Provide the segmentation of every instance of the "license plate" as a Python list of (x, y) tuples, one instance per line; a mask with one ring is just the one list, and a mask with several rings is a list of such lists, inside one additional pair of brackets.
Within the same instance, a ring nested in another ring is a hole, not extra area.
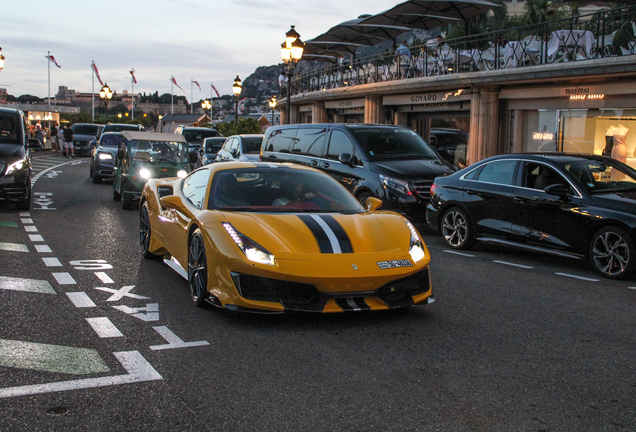
[(409, 261), (411, 260), (395, 260), (391, 261), (377, 262), (377, 265), (382, 269), (398, 268), (403, 267), (413, 267), (413, 264)]

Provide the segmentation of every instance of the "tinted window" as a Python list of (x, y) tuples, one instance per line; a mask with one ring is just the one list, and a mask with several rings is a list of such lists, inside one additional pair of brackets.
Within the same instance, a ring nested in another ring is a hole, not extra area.
[(135, 125), (123, 125), (119, 124), (121, 125), (106, 125), (104, 128), (103, 132), (119, 132), (128, 130), (129, 131), (138, 131), (140, 130), (139, 126)]
[(103, 135), (99, 143), (103, 146), (113, 146), (115, 147), (119, 145), (119, 136), (115, 135)]
[(569, 186), (567, 181), (556, 171), (552, 168), (542, 164), (527, 162), (524, 166), (522, 180), (522, 186), (527, 188), (539, 190), (543, 191), (548, 186), (555, 184), (560, 184)]
[(372, 160), (411, 159), (439, 159), (437, 155), (419, 135), (413, 131), (408, 129), (374, 128), (367, 129), (356, 129), (352, 131), (361, 145), (363, 151), (367, 153), (368, 157)]
[(265, 145), (265, 151), (289, 153), (293, 145), (297, 132), (297, 128), (288, 128), (286, 129), (280, 129), (272, 131), (267, 138), (267, 141)]
[(200, 209), (202, 208), (204, 198), (210, 173), (210, 171), (206, 169), (198, 170), (184, 179), (182, 192), (184, 196), (196, 207)]
[(219, 135), (218, 131), (212, 129), (206, 130), (186, 130), (182, 133), (188, 143), (201, 144), (205, 138), (210, 137), (216, 137)]
[(341, 154), (347, 153), (354, 156), (355, 150), (353, 144), (348, 136), (344, 132), (337, 130), (333, 130), (331, 134), (330, 142), (328, 151), (326, 157), (330, 159), (338, 160)]
[(242, 137), (243, 153), (246, 154), (256, 154), (260, 153), (262, 142), (262, 137)]
[(217, 153), (222, 147), (225, 141), (225, 139), (207, 139), (205, 142), (205, 152), (208, 153)]
[(323, 128), (324, 129), (299, 129), (297, 134), (292, 153), (313, 156), (322, 157), (327, 130)]
[(478, 175), (477, 181), (506, 185), (513, 185), (514, 181), (513, 178), (517, 161), (512, 160), (512, 161), (505, 160), (507, 161), (499, 161), (486, 164)]
[(12, 116), (0, 115), (0, 143), (20, 144), (20, 135), (19, 116)]
[(630, 167), (615, 160), (574, 160), (560, 164), (591, 193), (614, 193), (624, 191), (632, 191), (636, 190), (636, 171)]
[(80, 125), (76, 124), (71, 127), (71, 128), (74, 134), (81, 135), (91, 135), (96, 136), (98, 132), (98, 125)]

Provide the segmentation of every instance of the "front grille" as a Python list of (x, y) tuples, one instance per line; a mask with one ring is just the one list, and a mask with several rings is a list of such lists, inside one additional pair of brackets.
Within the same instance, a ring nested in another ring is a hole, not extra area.
[(424, 293), (430, 289), (429, 272), (427, 267), (426, 269), (408, 277), (391, 282), (376, 290), (376, 295), (388, 305), (391, 307), (405, 306), (413, 303), (412, 297)]
[(27, 195), (27, 188), (25, 185), (15, 184), (11, 184), (9, 185), (5, 185), (0, 188), (0, 193), (6, 197), (4, 198), (15, 199), (19, 199)]
[(316, 287), (312, 285), (285, 281), (241, 274), (241, 275), (232, 273), (234, 282), (241, 296), (246, 299), (259, 301), (278, 302), (285, 304), (304, 305), (309, 304), (319, 296), (319, 292)]
[(426, 180), (422, 181), (414, 182), (414, 188), (417, 195), (423, 199), (429, 199), (430, 197), (430, 189), (433, 184), (433, 180), (432, 179), (430, 180)]

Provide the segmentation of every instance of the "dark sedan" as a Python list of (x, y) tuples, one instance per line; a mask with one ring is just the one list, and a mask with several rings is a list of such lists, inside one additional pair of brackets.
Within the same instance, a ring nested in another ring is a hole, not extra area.
[(506, 245), (534, 251), (578, 258), (588, 258), (596, 271), (610, 279), (628, 279), (636, 270), (636, 170), (618, 161), (602, 156), (554, 153), (550, 154), (513, 154), (489, 158), (449, 176), (436, 178), (431, 190), (431, 199), (427, 207), (427, 221), (431, 227), (441, 232), (449, 246), (456, 249), (469, 249), (477, 241)]
[(102, 134), (98, 142), (93, 149), (91, 154), (90, 169), (90, 175), (93, 179), (93, 183), (101, 183), (104, 178), (113, 179), (114, 173), (115, 159), (121, 139), (121, 132), (107, 132)]
[(98, 135), (100, 125), (94, 124), (76, 123), (71, 126), (71, 130), (73, 131), (73, 145), (75, 154), (90, 154), (92, 149), (91, 145), (91, 141), (96, 139)]
[(220, 150), (227, 139), (224, 137), (208, 137), (210, 138), (205, 138), (201, 147), (199, 150), (199, 157), (195, 165), (195, 169), (215, 162), (215, 159), (219, 150)]

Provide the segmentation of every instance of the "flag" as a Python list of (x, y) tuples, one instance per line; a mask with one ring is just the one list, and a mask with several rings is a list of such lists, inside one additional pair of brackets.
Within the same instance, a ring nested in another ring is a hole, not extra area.
[(184, 92), (185, 95), (185, 92), (177, 83), (175, 78), (173, 77), (172, 76), (171, 80), (174, 85), (175, 85)]
[(54, 57), (55, 56), (50, 55), (46, 55), (48, 56), (45, 56), (48, 60), (52, 62), (59, 68), (61, 68), (61, 67), (57, 62)]
[(211, 85), (212, 89), (213, 89), (217, 96), (217, 98), (220, 98), (220, 96), (217, 90), (214, 85)]
[(202, 90), (201, 87), (197, 81), (193, 81), (193, 83), (197, 85), (199, 88), (199, 90)]
[(134, 75), (134, 71), (130, 71), (130, 73), (132, 76), (133, 81), (136, 85), (137, 83), (137, 81)]
[(104, 82), (102, 81), (96, 66), (94, 62), (91, 65), (92, 68), (98, 80), (102, 86), (104, 86)]

